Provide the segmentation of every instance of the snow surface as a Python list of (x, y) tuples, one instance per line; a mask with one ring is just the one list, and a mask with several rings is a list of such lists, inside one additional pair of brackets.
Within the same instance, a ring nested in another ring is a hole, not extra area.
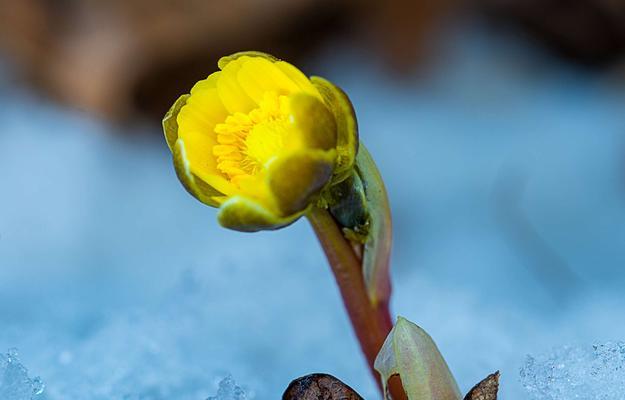
[(231, 376), (228, 376), (221, 380), (219, 384), (219, 388), (217, 394), (208, 398), (207, 400), (245, 400), (246, 396), (245, 392), (238, 386)]
[(7, 400), (27, 400), (39, 398), (45, 388), (39, 377), (31, 379), (28, 375), (28, 371), (19, 361), (16, 349), (11, 349), (5, 354), (0, 354), (0, 399)]
[[(282, 231), (250, 235), (222, 230), (215, 221), (215, 211), (190, 198), (178, 183), (157, 123), (132, 128), (134, 135), (111, 135), (116, 129), (52, 104), (20, 88), (6, 67), (0, 83), (0, 352), (15, 346), (32, 376), (40, 376), (47, 387), (38, 400), (103, 400), (132, 399), (202, 400), (218, 392), (218, 382), (231, 373), (250, 399), (277, 399), (293, 378), (319, 371), (336, 375), (368, 399), (378, 398), (322, 254), (305, 220)], [(369, 56), (340, 43), (319, 55), (305, 71), (327, 77), (345, 88), (357, 108), (362, 138), (378, 162), (389, 189), (395, 220), (393, 266), (394, 310), (426, 329), (438, 344), (464, 392), (496, 369), (502, 372), (501, 398), (526, 399), (519, 373), (527, 354), (541, 354), (565, 343), (605, 343), (625, 339), (625, 262), (625, 206), (624, 175), (625, 90), (612, 73), (598, 75), (563, 65), (498, 33), (468, 28), (452, 36), (432, 69), (404, 82), (393, 81)]]
[(625, 398), (625, 342), (610, 343), (582, 346), (569, 346), (558, 348), (547, 354), (536, 358), (528, 356), (525, 366), (521, 370), (522, 381), (531, 399), (540, 400), (569, 400), (573, 399), (596, 400), (621, 400)]

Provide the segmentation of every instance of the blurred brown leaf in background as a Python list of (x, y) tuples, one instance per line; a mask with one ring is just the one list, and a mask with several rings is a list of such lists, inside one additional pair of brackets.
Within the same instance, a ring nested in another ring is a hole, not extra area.
[(439, 44), (436, 38), (463, 15), (476, 11), (488, 15), (491, 21), (522, 27), (561, 53), (584, 63), (606, 63), (620, 58), (625, 48), (625, 0), (582, 0), (575, 2), (560, 0), (426, 0), (422, 1), (394, 0), (384, 2), (348, 0), (234, 0), (226, 2), (214, 0), (0, 0), (0, 50), (26, 81), (60, 102), (110, 120), (123, 120), (142, 113), (159, 118), (176, 97), (213, 71), (218, 57), (237, 51), (254, 49), (268, 52), (297, 63), (313, 53), (320, 44), (345, 35), (387, 65), (390, 71), (405, 73), (427, 60)]
[(397, 0), (386, 2), (363, 2), (352, 0), (234, 0), (229, 2), (193, 0), (86, 0), (0, 0), (0, 47), (27, 80), (62, 102), (109, 119), (124, 119), (138, 110), (161, 116), (173, 99), (190, 88), (193, 83), (215, 69), (216, 61), (220, 56), (242, 50), (259, 49), (292, 59), (309, 53), (326, 38), (363, 31), (372, 32), (367, 36), (376, 38), (377, 48), (391, 60), (390, 64), (403, 68), (414, 63), (420, 38), (446, 3), (430, 1), (425, 3)]

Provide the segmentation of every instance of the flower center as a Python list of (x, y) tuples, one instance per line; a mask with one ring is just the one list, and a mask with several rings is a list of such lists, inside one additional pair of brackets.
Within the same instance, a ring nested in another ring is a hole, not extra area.
[(241, 178), (257, 175), (286, 146), (290, 132), (289, 125), (289, 102), (287, 97), (279, 95), (274, 92), (267, 92), (257, 108), (246, 114), (237, 112), (227, 117), (224, 123), (216, 124), (215, 129), (218, 144), (214, 146), (212, 150), (217, 162), (217, 169), (235, 183)]

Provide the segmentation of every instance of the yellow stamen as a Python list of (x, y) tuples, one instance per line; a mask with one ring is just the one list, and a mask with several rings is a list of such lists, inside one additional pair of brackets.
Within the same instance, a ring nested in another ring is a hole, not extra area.
[(287, 97), (273, 92), (266, 92), (258, 108), (254, 109), (247, 114), (237, 112), (227, 117), (224, 123), (217, 124), (214, 130), (217, 135), (217, 145), (213, 146), (212, 151), (217, 161), (217, 168), (236, 184), (246, 176), (250, 177), (256, 175), (274, 158), (280, 153), (287, 144), (290, 132), (289, 109), (289, 102)]

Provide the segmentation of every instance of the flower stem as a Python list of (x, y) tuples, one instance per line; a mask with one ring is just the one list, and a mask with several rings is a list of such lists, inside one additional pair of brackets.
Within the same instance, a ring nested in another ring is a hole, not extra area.
[[(347, 312), (354, 330), (373, 376), (381, 389), (380, 377), (373, 367), (375, 359), (385, 339), (392, 327), (392, 322), (387, 301), (379, 302), (374, 306), (370, 301), (362, 273), (361, 261), (332, 216), (327, 210), (314, 206), (307, 216), (316, 234), (325, 253), (337, 283)], [(392, 395), (394, 400), (405, 399), (405, 394), (395, 386)]]

